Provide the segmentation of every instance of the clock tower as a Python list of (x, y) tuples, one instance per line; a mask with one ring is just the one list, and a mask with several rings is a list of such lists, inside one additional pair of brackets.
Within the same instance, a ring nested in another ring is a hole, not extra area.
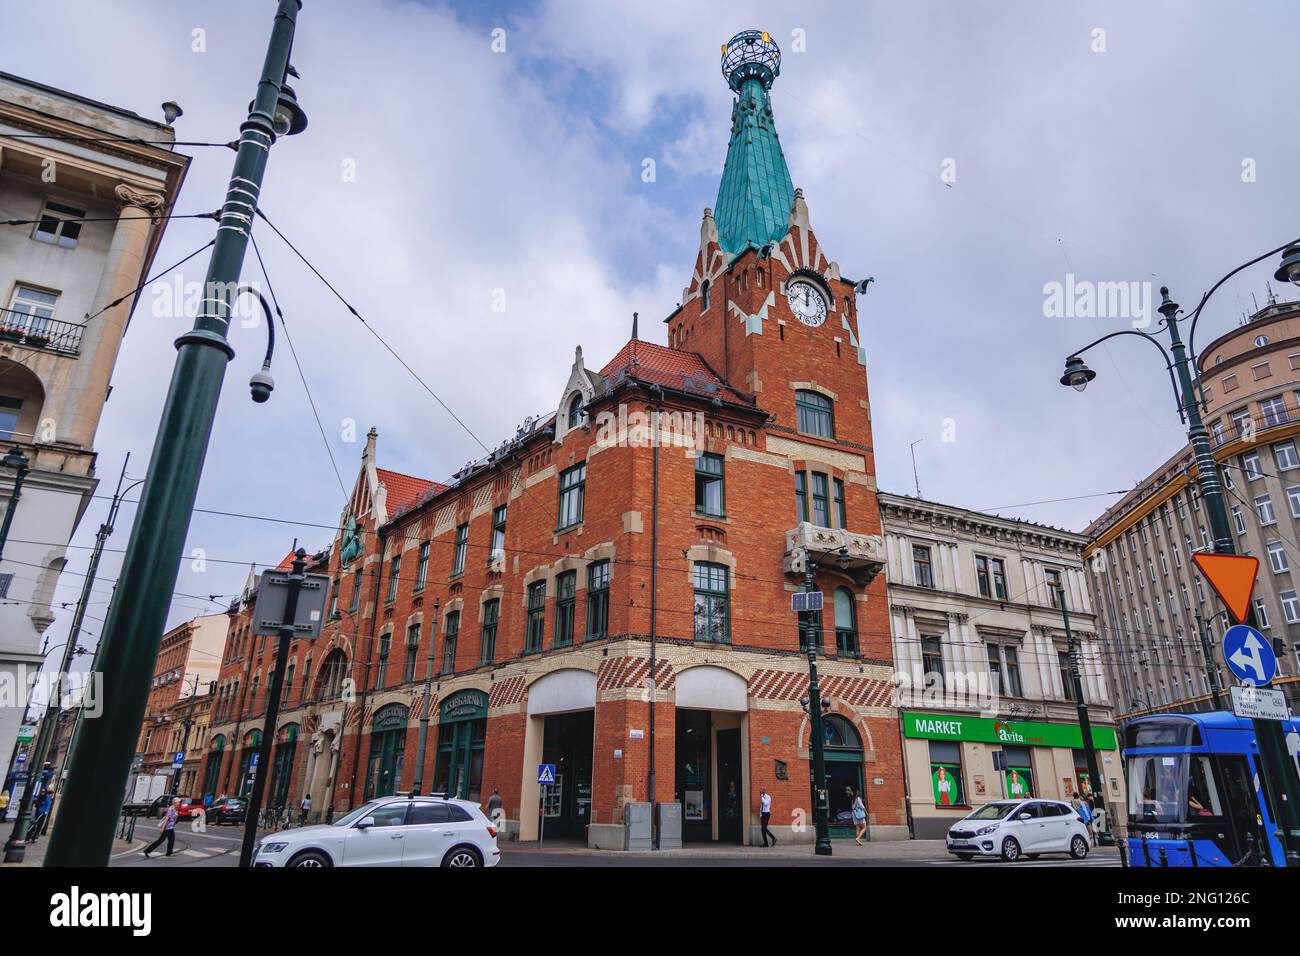
[(856, 298), (870, 280), (855, 282), (841, 275), (839, 265), (828, 257), (812, 228), (803, 192), (793, 185), (774, 122), (770, 91), (781, 70), (781, 52), (768, 33), (750, 30), (738, 34), (722, 46), (722, 73), (734, 95), (728, 151), (715, 206), (704, 211), (694, 270), (679, 307), (668, 319), (670, 347), (698, 353), (730, 386), (773, 415), (772, 429), (848, 443), (868, 458), (868, 472), (873, 473), (864, 351), (857, 336)]

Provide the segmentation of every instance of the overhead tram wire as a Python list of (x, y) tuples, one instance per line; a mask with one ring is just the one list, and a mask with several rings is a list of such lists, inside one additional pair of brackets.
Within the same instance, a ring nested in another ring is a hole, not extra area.
[(250, 229), (249, 237), (283, 332), (301, 381), (342, 495), (345, 501), (349, 498), (349, 494), (342, 480), (338, 465), (326, 434), (315, 402), (308, 384), (276, 295), (255, 237)]
[(95, 313), (87, 316), (81, 323), (71, 323), (84, 328), (89, 322), (135, 295), (170, 272), (176, 269), (208, 248), (214, 245), (216, 240), (213, 238), (177, 262), (148, 278), (138, 286), (107, 304)]
[(209, 219), (218, 220), (220, 213), (218, 212), (161, 215), (157, 216), (141, 215), (101, 217), (69, 217), (60, 215), (53, 217), (46, 217), (34, 219), (14, 219), (0, 220), (0, 225), (11, 226), (34, 225), (39, 224), (51, 218), (56, 218), (60, 223), (67, 222), (81, 223), (94, 222), (115, 222), (135, 220), (148, 220), (152, 221), (182, 219)]
[(491, 451), (468, 426), (440, 397), (424, 380), (387, 342), (341, 294), (335, 287), (278, 228), (265, 214), (260, 208), (255, 208), (256, 215), (261, 217), (298, 258), (318, 277), (331, 292), (362, 324), (380, 343), (435, 400), (447, 413), (486, 453), (491, 454)]
[(239, 141), (221, 142), (191, 141), (156, 141), (135, 137), (95, 137), (70, 135), (4, 132), (0, 134), (0, 139), (50, 140), (61, 142), (99, 143), (154, 146), (165, 149), (178, 146), (191, 147), (210, 147), (225, 148), (237, 151)]

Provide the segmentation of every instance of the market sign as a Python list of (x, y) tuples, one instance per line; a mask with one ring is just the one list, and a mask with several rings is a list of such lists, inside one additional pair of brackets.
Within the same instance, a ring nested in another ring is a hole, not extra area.
[[(1083, 747), (1081, 730), (1077, 725), (1022, 721), (1010, 721), (953, 715), (918, 713), (904, 713), (904, 735), (909, 738), (979, 742), (1023, 746), (1040, 746), (1079, 749)], [(1117, 739), (1114, 729), (1093, 726), (1092, 733), (1094, 747), (1105, 750), (1117, 750)]]

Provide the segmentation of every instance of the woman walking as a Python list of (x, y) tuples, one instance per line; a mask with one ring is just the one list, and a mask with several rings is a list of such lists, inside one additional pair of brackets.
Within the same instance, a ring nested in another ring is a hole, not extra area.
[(862, 837), (866, 835), (867, 829), (867, 816), (863, 799), (852, 787), (847, 787), (846, 792), (851, 798), (851, 810), (855, 831), (854, 841), (857, 845), (862, 846)]

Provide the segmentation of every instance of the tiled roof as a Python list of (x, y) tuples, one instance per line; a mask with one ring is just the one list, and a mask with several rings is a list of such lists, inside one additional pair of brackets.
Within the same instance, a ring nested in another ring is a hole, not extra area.
[(613, 386), (625, 375), (649, 382), (709, 397), (716, 396), (725, 402), (749, 405), (754, 404), (729, 387), (707, 364), (699, 354), (670, 348), (641, 340), (634, 339), (629, 341), (599, 374)]
[(387, 493), (386, 507), (389, 515), (395, 515), (421, 502), (428, 493), (444, 490), (446, 486), (432, 481), (381, 468), (376, 469), (379, 482), (385, 486)]

